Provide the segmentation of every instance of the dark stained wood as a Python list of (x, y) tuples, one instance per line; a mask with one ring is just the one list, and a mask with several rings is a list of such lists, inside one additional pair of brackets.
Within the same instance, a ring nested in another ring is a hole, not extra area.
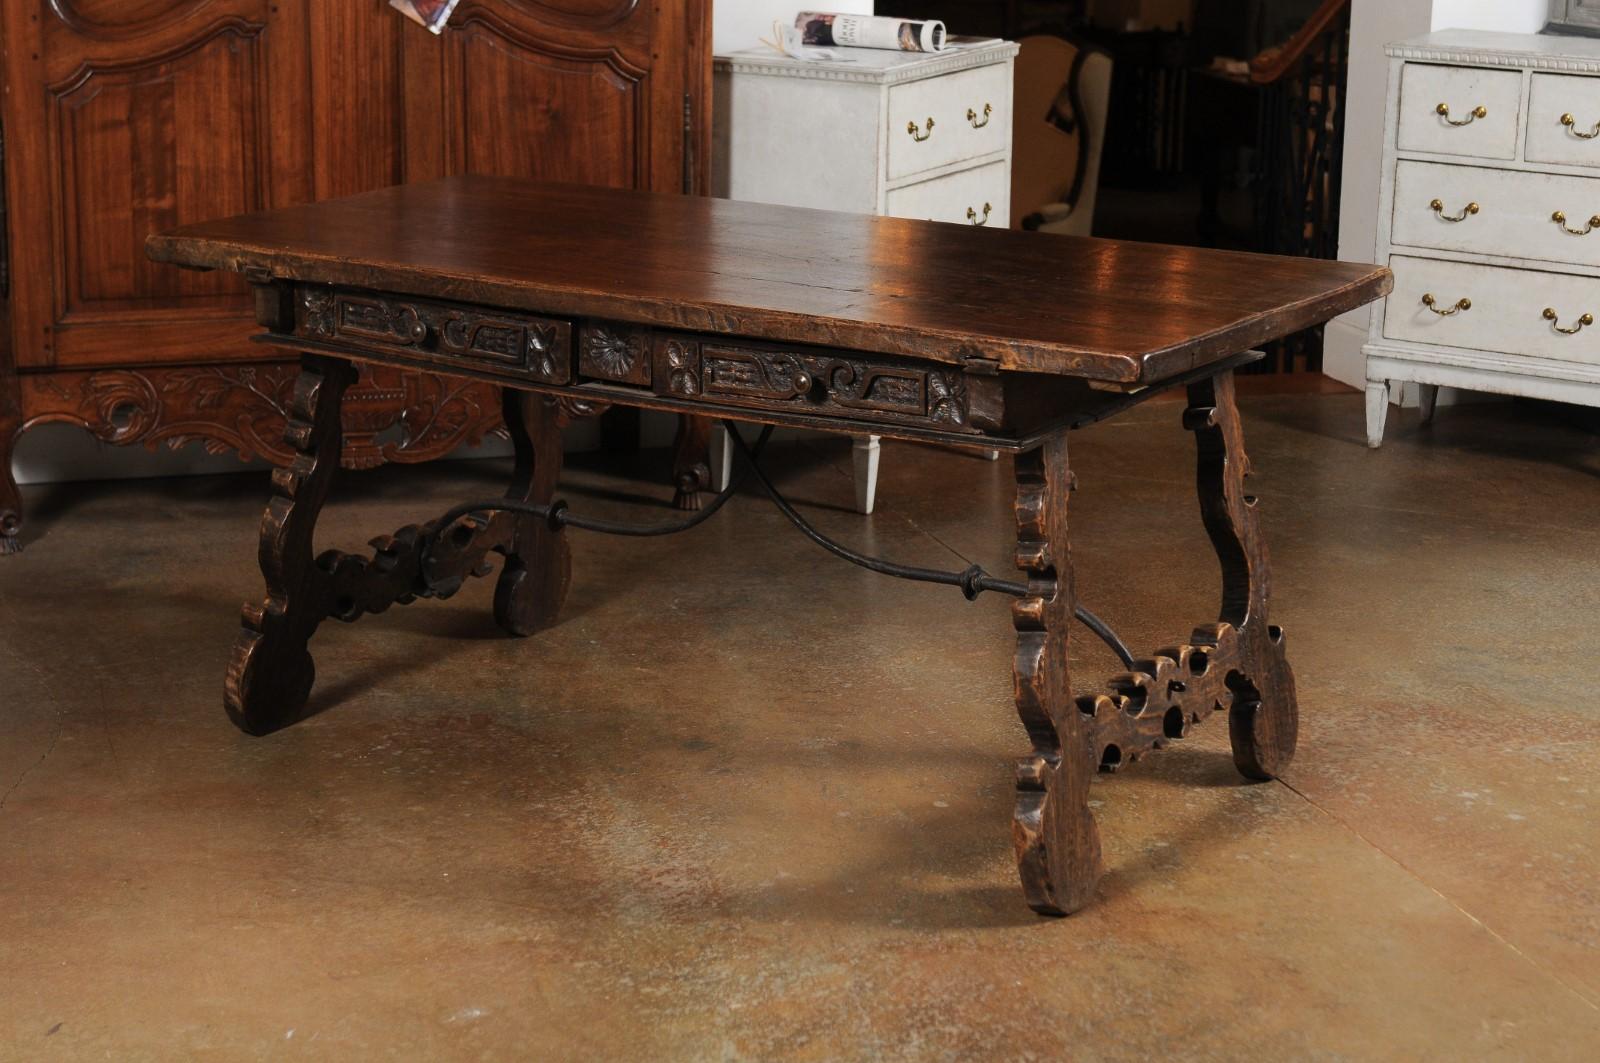
[(1017, 801), (1012, 832), (1025, 898), (1036, 912), (1055, 915), (1071, 914), (1090, 902), (1103, 869), (1099, 834), (1087, 800), (1094, 768), (1085, 724), (1072, 700), (1068, 648), (1075, 602), (1068, 530), (1069, 495), (1073, 487), (1065, 433), (1039, 448), (1018, 456), (1016, 464), (1017, 566), (1026, 576), (1030, 594), (1013, 602), (1013, 625), (1018, 635), (1013, 671), (1016, 706), (1034, 749), (1017, 763)]
[(674, 197), (504, 179), (464, 177), (373, 192), (344, 200), (187, 226), (150, 238), (148, 251), (157, 261), (228, 270), (253, 269), (300, 280), (366, 287), (549, 313), (735, 334), (959, 363), (971, 358), (988, 358), (1005, 368), (1145, 385), (1320, 322), (1387, 293), (1392, 279), (1382, 267), (1029, 233), (711, 199), (681, 203)]
[[(373, 555), (361, 557), (334, 550), (313, 556), (315, 525), (339, 466), (342, 401), (357, 375), (353, 365), (340, 359), (307, 355), (296, 383), (285, 436), (296, 457), (273, 474), (273, 496), (262, 519), (259, 558), (267, 589), (266, 600), (243, 607), (242, 627), (225, 680), (225, 707), (235, 723), (249, 734), (264, 734), (297, 720), (303, 711), (316, 674), (307, 643), (326, 617), (349, 621), (421, 598), (449, 598), (471, 577), (489, 574), (488, 553), (500, 553), (505, 559), (495, 597), (495, 619), (510, 635), (527, 636), (554, 622), (570, 584), (570, 556), (563, 532), (527, 516), (500, 511), (484, 516), (471, 514), (446, 524), (411, 525), (372, 541)], [(544, 503), (552, 498), (560, 467), (560, 416), (554, 399), (507, 392), (505, 412), (516, 450), (516, 466), (507, 498)]]
[[(980, 230), (807, 212), (813, 230), (841, 234), (844, 249), (807, 274), (786, 275), (766, 210), (518, 182), (466, 180), (360, 197), (339, 204), (201, 226), (151, 240), (158, 259), (250, 271), (268, 343), (308, 347), (287, 413), (292, 462), (277, 473), (260, 538), (266, 602), (248, 607), (225, 690), (229, 713), (244, 730), (262, 734), (301, 715), (315, 674), (307, 643), (326, 616), (346, 621), (421, 597), (446, 597), (505, 557), (495, 600), (496, 621), (511, 634), (526, 635), (555, 623), (570, 581), (570, 557), (559, 519), (486, 507), (374, 539), (371, 557), (311, 552), (312, 534), (341, 452), (341, 405), (356, 377), (352, 359), (390, 370), (419, 364), (504, 387), (504, 417), (518, 450), (509, 499), (548, 505), (555, 496), (562, 424), (620, 405), (1016, 450), (1016, 562), (1026, 581), (1013, 606), (1015, 704), (1033, 747), (1017, 764), (1013, 837), (1025, 898), (1038, 913), (1068, 915), (1093, 900), (1104, 862), (1088, 789), (1095, 770), (1113, 771), (1178, 739), (1215, 711), (1227, 711), (1236, 767), (1251, 780), (1278, 777), (1294, 755), (1299, 715), (1283, 630), (1269, 621), (1270, 571), (1236, 403), (1233, 368), (1258, 356), (1243, 348), (1264, 329), (1296, 330), (1388, 289), (1384, 269), (1196, 252), (1178, 270), (1166, 249), (1085, 240), (1077, 247), (1100, 271), (1089, 275), (1062, 261), (1047, 267), (1087, 287), (1076, 311), (1037, 320), (937, 317), (934, 295), (963, 236), (978, 283), (1035, 287), (1039, 247), (1068, 241), (1023, 234), (997, 242)], [(1198, 503), (1223, 575), (1218, 618), (1110, 679), (1107, 691), (1074, 696), (1068, 655), (1075, 604), (1068, 518), (1073, 479), (1067, 433), (1180, 385), (1188, 390), (1183, 425), (1196, 434)], [(1099, 303), (1125, 307), (1127, 288), (1177, 293), (1116, 338)], [(801, 302), (850, 296), (851, 324), (837, 316), (813, 325), (827, 347), (794, 342)], [(702, 483), (703, 419), (684, 417), (676, 473)], [(928, 250), (928, 271), (881, 251), (882, 240)], [(1127, 382), (1094, 377), (1120, 365), (1140, 374)], [(923, 306), (940, 328), (908, 319), (904, 306)], [(385, 224), (379, 207), (399, 209), (412, 224)], [(674, 310), (668, 300), (690, 290), (700, 298)], [(287, 227), (282, 239), (257, 234), (269, 222)], [(583, 229), (593, 264), (576, 264)], [(479, 236), (474, 267), (462, 232)], [(842, 345), (843, 335), (871, 341), (866, 350)], [(609, 231), (599, 207), (627, 223)], [(617, 320), (619, 306), (652, 317)], [(916, 343), (917, 354), (879, 348)], [(1154, 337), (1168, 346), (1137, 354)]]
[[(0, 279), (0, 469), (7, 470), (21, 428), (49, 421), (76, 423), (113, 442), (190, 443), (280, 458), (286, 399), (298, 363), (242, 341), (251, 329), (251, 289), (239, 276), (165, 270), (142, 251), (148, 233), (204, 218), (325, 199), (452, 173), (500, 173), (676, 192), (702, 192), (709, 141), (710, 0), (463, 0), (444, 35), (434, 36), (376, 0), (0, 0), (0, 39), (5, 43), (0, 118), (3, 136), (8, 280)], [(364, 367), (346, 400), (346, 466), (438, 457), (458, 442), (444, 431), (422, 430), (401, 448), (368, 446), (367, 441), (408, 425), (431, 425), (443, 382), (398, 366), (378, 375)], [(472, 440), (499, 429), (499, 391), (476, 381), (455, 380), (450, 417), (478, 414), (458, 435)], [(0, 471), (0, 551), (14, 546), (22, 512), (7, 471)], [(200, 392), (187, 386), (199, 368), (210, 378)], [(130, 421), (153, 431), (127, 432)]]

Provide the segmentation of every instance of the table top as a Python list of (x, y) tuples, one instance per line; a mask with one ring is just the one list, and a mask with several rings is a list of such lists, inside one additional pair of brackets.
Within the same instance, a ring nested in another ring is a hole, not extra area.
[(1388, 270), (1376, 266), (1034, 233), (722, 200), (487, 177), (455, 177), (191, 225), (150, 237), (146, 250), (156, 261), (519, 309), (962, 363), (973, 357), (993, 359), (1004, 369), (1149, 385), (1305, 328), (1381, 297), (1393, 284)]

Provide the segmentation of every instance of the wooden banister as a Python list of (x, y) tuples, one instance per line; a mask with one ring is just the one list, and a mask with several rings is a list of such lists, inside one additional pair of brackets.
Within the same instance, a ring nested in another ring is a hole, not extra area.
[(1310, 17), (1298, 32), (1291, 37), (1281, 48), (1264, 52), (1250, 62), (1250, 80), (1257, 84), (1272, 84), (1294, 69), (1306, 56), (1316, 42), (1350, 8), (1351, 0), (1324, 0), (1323, 4)]

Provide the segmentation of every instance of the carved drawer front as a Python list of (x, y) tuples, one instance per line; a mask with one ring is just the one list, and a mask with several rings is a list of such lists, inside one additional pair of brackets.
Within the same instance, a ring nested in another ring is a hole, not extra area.
[(1010, 223), (1010, 176), (1008, 163), (998, 162), (890, 190), (886, 196), (885, 215), (895, 217), (950, 222), (959, 224), (1007, 228)]
[(1600, 266), (1600, 178), (1547, 174), (1402, 160), (1396, 167), (1392, 244), (1555, 262)]
[(1402, 70), (1399, 110), (1398, 149), (1403, 150), (1510, 160), (1515, 156), (1520, 119), (1522, 74), (1518, 71), (1406, 63)]
[(452, 364), (552, 384), (569, 384), (572, 380), (572, 329), (568, 321), (427, 300), (390, 297), (313, 285), (301, 287), (295, 300), (295, 334), (323, 342), (359, 347), (448, 366)]
[(1600, 77), (1532, 74), (1531, 81), (1527, 134), (1524, 156), (1527, 162), (1593, 167), (1600, 167)]
[(579, 373), (585, 379), (649, 387), (651, 383), (650, 331), (646, 328), (607, 322), (592, 322), (581, 325), (579, 343)]
[(1590, 277), (1455, 262), (1435, 261), (1396, 255), (1390, 261), (1396, 284), (1385, 305), (1383, 335), (1395, 339), (1600, 366), (1600, 284)]
[(944, 430), (982, 431), (1000, 428), (1002, 405), (997, 377), (970, 378), (960, 367), (931, 366), (893, 360), (676, 336), (657, 336), (654, 343), (656, 391), (661, 394), (716, 403), (839, 417), (886, 420)]
[(892, 86), (887, 95), (887, 178), (891, 181), (955, 163), (1006, 151), (1011, 137), (1011, 67), (1003, 63)]

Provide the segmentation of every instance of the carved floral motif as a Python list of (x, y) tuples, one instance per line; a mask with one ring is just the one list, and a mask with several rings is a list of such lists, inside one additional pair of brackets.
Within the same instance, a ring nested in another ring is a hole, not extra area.
[(580, 372), (587, 376), (615, 382), (647, 385), (650, 381), (650, 372), (645, 350), (645, 335), (643, 331), (610, 324), (592, 324), (584, 327), (581, 332), (580, 353)]
[(693, 398), (700, 393), (700, 362), (698, 346), (690, 342), (670, 339), (664, 349), (669, 374), (668, 389), (671, 393)]

